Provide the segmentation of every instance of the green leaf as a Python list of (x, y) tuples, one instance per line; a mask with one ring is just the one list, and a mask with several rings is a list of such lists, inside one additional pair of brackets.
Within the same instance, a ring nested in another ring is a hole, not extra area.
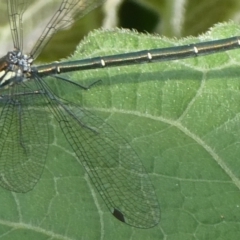
[[(66, 75), (70, 79), (86, 86), (100, 79), (101, 83), (95, 85), (86, 92), (71, 85), (65, 86), (58, 79), (52, 86), (57, 94), (89, 110), (106, 121), (125, 137), (137, 152), (147, 170), (155, 188), (159, 200), (161, 212), (161, 220), (159, 225), (151, 229), (138, 229), (130, 227), (116, 220), (107, 209), (63, 136), (59, 127), (54, 119), (49, 120), (51, 138), (47, 162), (42, 178), (33, 190), (25, 194), (16, 194), (0, 188), (0, 236), (4, 239), (110, 239), (185, 239), (239, 239), (240, 203), (240, 160), (240, 130), (239, 126), (240, 112), (239, 49), (209, 56), (175, 61), (77, 72)], [(124, 30), (114, 31), (96, 31), (91, 33), (79, 46), (75, 54), (70, 60), (148, 49), (182, 45), (202, 41), (207, 41), (239, 35), (240, 28), (232, 23), (218, 25), (206, 34), (199, 37), (178, 40), (140, 34)]]

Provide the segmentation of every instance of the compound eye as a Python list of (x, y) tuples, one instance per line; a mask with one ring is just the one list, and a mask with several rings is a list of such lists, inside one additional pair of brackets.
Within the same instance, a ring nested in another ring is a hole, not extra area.
[(7, 57), (5, 56), (1, 58), (0, 59), (0, 72), (7, 69), (8, 64)]

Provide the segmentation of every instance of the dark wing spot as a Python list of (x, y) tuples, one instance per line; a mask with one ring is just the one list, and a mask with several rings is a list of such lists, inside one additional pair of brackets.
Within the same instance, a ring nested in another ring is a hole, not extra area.
[(112, 213), (114, 217), (115, 217), (119, 220), (125, 223), (124, 215), (118, 210), (116, 209), (114, 209), (113, 213)]

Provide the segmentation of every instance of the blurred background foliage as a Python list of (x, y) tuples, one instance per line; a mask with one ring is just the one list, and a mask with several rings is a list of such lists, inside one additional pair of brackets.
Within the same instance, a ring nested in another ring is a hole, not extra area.
[[(205, 32), (216, 23), (231, 20), (240, 23), (240, 1), (238, 0), (158, 0), (106, 0), (104, 5), (96, 9), (89, 14), (75, 22), (71, 28), (57, 33), (41, 54), (38, 61), (47, 62), (61, 59), (71, 55), (74, 51), (77, 45), (86, 34), (96, 28), (112, 28), (116, 27), (123, 28), (134, 29), (140, 32), (151, 33), (155, 33), (169, 37), (175, 37), (179, 38), (191, 35), (196, 36)], [(58, 4), (61, 0), (49, 0), (45, 1), (31, 0), (31, 10), (28, 11), (29, 17), (39, 24), (45, 19), (45, 15), (37, 13), (45, 12), (46, 5), (50, 2), (54, 5)], [(7, 14), (6, 1), (1, 0), (0, 10), (4, 13), (0, 15), (0, 29), (1, 27), (0, 43), (12, 40), (5, 38), (9, 29), (7, 18)], [(1, 53), (10, 50), (3, 46)], [(50, 4), (47, 9), (52, 15)]]

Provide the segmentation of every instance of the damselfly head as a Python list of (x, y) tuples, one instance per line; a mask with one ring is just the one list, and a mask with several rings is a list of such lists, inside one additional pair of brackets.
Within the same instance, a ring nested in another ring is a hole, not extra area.
[(23, 54), (22, 55), (22, 51), (15, 50), (8, 52), (5, 56), (0, 59), (0, 88), (8, 88), (8, 87), (18, 83), (22, 82), (27, 79), (30, 75), (31, 69), (31, 65), (33, 61), (33, 59), (27, 55)]

